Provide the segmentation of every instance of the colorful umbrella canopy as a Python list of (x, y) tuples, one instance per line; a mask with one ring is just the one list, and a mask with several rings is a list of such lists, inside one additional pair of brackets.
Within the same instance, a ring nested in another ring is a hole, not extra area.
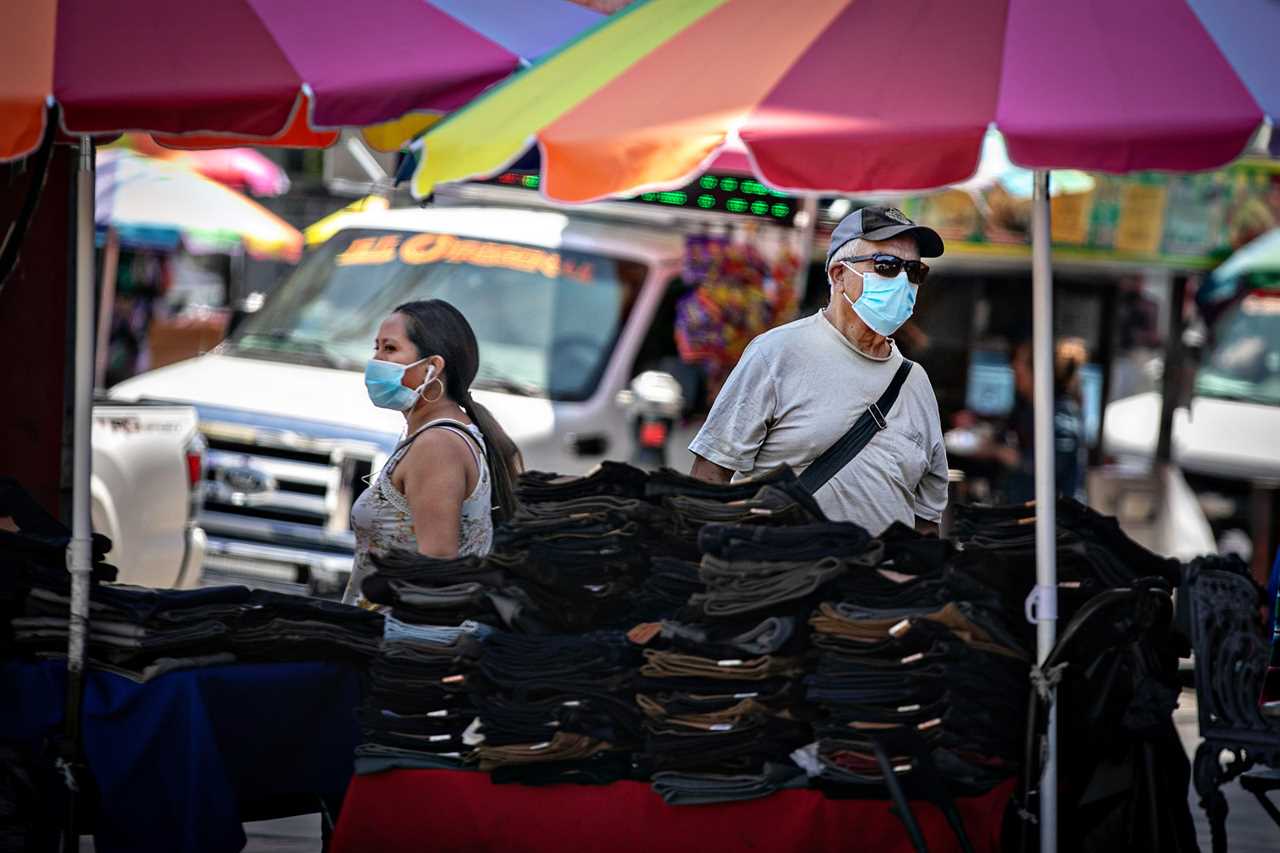
[(99, 152), (96, 179), (96, 220), (99, 230), (115, 228), (123, 246), (168, 249), (181, 244), (194, 253), (234, 253), (244, 249), (253, 257), (296, 261), (302, 255), (303, 235), (279, 217), (238, 192), (174, 163), (152, 159), (126, 150), (108, 149)]
[(600, 17), (564, 0), (523, 0), (515, 4), (492, 0), (384, 0), (363, 4), (322, 0), (252, 0), (199, 4), (154, 0), (8, 2), (0, 12), (0, 52), (6, 67), (0, 78), (0, 161), (25, 156), (39, 145), (50, 103), (60, 107), (62, 128), (72, 135), (98, 135), (138, 129), (167, 135), (162, 142), (179, 147), (222, 147), (237, 136), (271, 144), (322, 147), (336, 140), (336, 127), (377, 125), (417, 111), (443, 112), (455, 109), (520, 66), (524, 50), (540, 55)]
[(1280, 38), (1280, 5), (1268, 0), (1240, 0), (1230, 6), (1235, 25), (1206, 27), (1200, 18), (1226, 14), (1207, 0), (1128, 0), (1124, 3), (1046, 3), (1039, 0), (809, 0), (802, 8), (767, 0), (652, 0), (632, 7), (428, 131), (412, 189), (421, 198), (437, 183), (493, 174), (535, 143), (541, 148), (544, 194), (572, 203), (682, 185), (736, 138), (743, 144), (758, 176), (775, 188), (840, 192), (926, 189), (962, 182), (974, 173), (988, 127), (997, 126), (1018, 166), (1121, 172), (1140, 169), (1196, 170), (1216, 167), (1239, 155), (1266, 115), (1280, 116), (1280, 76), (1265, 59)]

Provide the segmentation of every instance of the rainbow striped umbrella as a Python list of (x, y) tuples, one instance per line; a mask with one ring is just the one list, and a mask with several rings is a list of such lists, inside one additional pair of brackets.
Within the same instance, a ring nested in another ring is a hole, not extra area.
[(802, 4), (763, 0), (654, 0), (636, 5), (428, 131), (412, 191), (423, 198), (439, 183), (495, 173), (535, 143), (541, 148), (542, 192), (556, 200), (579, 202), (683, 185), (728, 144), (741, 140), (759, 177), (775, 189), (853, 192), (934, 188), (963, 181), (975, 172), (984, 134), (992, 124), (1004, 135), (1011, 159), (1020, 166), (1119, 172), (1144, 169), (1202, 170), (1238, 157), (1266, 116), (1280, 116), (1280, 78), (1272, 58), (1280, 36), (1280, 5), (1270, 0), (1139, 0), (1057, 3), (1038, 0), (808, 0)]

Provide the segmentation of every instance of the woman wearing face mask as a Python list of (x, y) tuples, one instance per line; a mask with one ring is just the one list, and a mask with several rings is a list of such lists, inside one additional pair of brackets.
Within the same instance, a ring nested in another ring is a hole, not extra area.
[(355, 502), (350, 518), (357, 543), (353, 571), (342, 601), (367, 606), (359, 590), (372, 569), (371, 555), (404, 549), (440, 559), (485, 554), (491, 549), (494, 522), (510, 515), (515, 508), (514, 483), (520, 461), (517, 448), (491, 414), (471, 398), (470, 386), (478, 370), (478, 345), (473, 331), (461, 312), (442, 300), (404, 303), (382, 322), (375, 341), (374, 356), (366, 366), (365, 381), (372, 404), (405, 413), (406, 433), (369, 487)]

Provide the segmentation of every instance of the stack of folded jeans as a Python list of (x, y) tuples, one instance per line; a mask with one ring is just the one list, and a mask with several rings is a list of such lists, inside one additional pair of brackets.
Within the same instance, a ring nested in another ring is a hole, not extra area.
[(701, 577), (699, 563), (672, 557), (656, 556), (651, 558), (649, 574), (632, 595), (628, 616), (632, 625), (665, 619), (685, 607), (692, 596), (705, 593), (706, 586)]
[(715, 497), (698, 497), (679, 495), (662, 498), (663, 503), (673, 514), (678, 534), (695, 539), (703, 526), (710, 524), (754, 524), (774, 526), (803, 524), (825, 521), (825, 516), (812, 497), (796, 481), (761, 486), (751, 498), (728, 501)]
[[(99, 668), (117, 672), (136, 681), (145, 681), (172, 670), (235, 661), (230, 642), (240, 613), (250, 600), (250, 590), (237, 586), (190, 590), (155, 590), (138, 587), (100, 584), (91, 588), (89, 632), (86, 645), (88, 658)], [(69, 592), (56, 583), (52, 589), (46, 586), (32, 587), (26, 598), (22, 615), (11, 620), (15, 643), (22, 651), (42, 657), (60, 657), (66, 654), (69, 631)]]
[(972, 602), (953, 601), (937, 606), (938, 581), (931, 579), (904, 582), (903, 600), (912, 596), (910, 587), (920, 585), (922, 596), (936, 600), (927, 606), (877, 607), (851, 600), (824, 602), (809, 620), (819, 658), (815, 671), (806, 678), (808, 699), (824, 713), (814, 729), (818, 739), (807, 753), (811, 774), (835, 785), (882, 787), (890, 773), (907, 780), (922, 770), (937, 771), (953, 788), (972, 793), (983, 792), (1014, 773), (1024, 723), (1029, 656), (993, 611)]
[(501, 593), (507, 578), (502, 568), (486, 558), (468, 557), (453, 559), (437, 559), (406, 551), (398, 551), (373, 556), (375, 571), (364, 580), (361, 593), (371, 602), (390, 609), (401, 622), (430, 625), (457, 625), (467, 621), (477, 621), (489, 624), (502, 624), (504, 611), (509, 615), (515, 606)]
[[(738, 635), (672, 622), (662, 622), (659, 643), (667, 649), (647, 648), (636, 686), (636, 702), (645, 715), (645, 743), (637, 764), (652, 777), (655, 789), (671, 804), (709, 803), (756, 798), (804, 781), (803, 774), (788, 761), (789, 753), (812, 739), (812, 729), (800, 705), (797, 684), (804, 671), (803, 660), (771, 653), (788, 645), (795, 629), (786, 619), (769, 618), (753, 629)], [(702, 655), (680, 649), (701, 649)]]
[[(17, 651), (10, 624), (12, 619), (23, 615), (23, 606), (29, 590), (35, 586), (69, 590), (66, 560), (71, 531), (52, 516), (13, 478), (0, 475), (0, 518), (7, 520), (0, 527), (0, 657), (8, 657)], [(103, 560), (112, 547), (111, 540), (100, 534), (94, 534), (91, 549), (92, 560), (91, 579), (93, 583), (115, 581), (117, 569)]]
[(604, 461), (586, 475), (576, 476), (534, 471), (522, 473), (519, 478), (516, 490), (518, 502), (522, 504), (530, 504), (567, 501), (585, 497), (610, 496), (635, 499), (643, 498), (649, 478), (644, 471), (623, 463)]
[(481, 650), (481, 641), (495, 629), (472, 621), (455, 627), (413, 625), (388, 616), (380, 653), (369, 669), (369, 692), (359, 713), (365, 740), (356, 750), (356, 773), (372, 773), (394, 768), (421, 769), (461, 769), (468, 766), (466, 760), (471, 750), (464, 738), (477, 717), (469, 680)]
[(568, 519), (556, 530), (541, 530), (535, 538), (525, 539), (523, 550), (498, 553), (490, 558), (504, 567), (517, 596), (532, 603), (529, 625), (512, 624), (517, 628), (532, 632), (582, 632), (626, 625), (632, 596), (649, 572), (649, 559), (640, 525), (635, 522), (597, 524), (591, 520)]
[[(97, 668), (113, 671), (140, 682), (177, 669), (245, 661), (280, 661), (315, 660), (363, 662), (375, 655), (383, 631), (381, 615), (321, 600), (232, 586), (184, 590), (160, 590), (123, 585), (96, 584), (91, 587), (87, 655)], [(69, 595), (64, 578), (30, 588), (25, 598), (22, 615), (9, 620), (16, 646), (27, 654), (55, 658), (66, 654), (69, 631)]]
[(246, 606), (242, 608), (230, 640), (231, 649), (238, 659), (246, 661), (288, 661), (321, 660), (364, 663), (376, 656), (383, 632), (383, 616), (378, 613), (330, 601), (263, 590), (253, 590)]
[(742, 524), (709, 524), (700, 529), (699, 540), (703, 554), (699, 573), (707, 592), (691, 596), (688, 609), (708, 620), (744, 618), (789, 607), (809, 612), (826, 586), (849, 573), (873, 572), (883, 560), (884, 546), (856, 524), (821, 521), (791, 526), (765, 526)]
[(632, 776), (630, 754), (642, 740), (641, 714), (634, 702), (632, 688), (638, 657), (625, 635), (618, 632), (597, 632), (588, 634), (526, 636), (497, 632), (484, 639), (480, 658), (470, 679), (479, 724), (469, 734), (469, 742), (476, 746), (474, 756), (481, 769), (491, 771), (496, 782), (535, 782), (571, 781), (601, 783)]
[(792, 469), (785, 465), (767, 474), (746, 480), (724, 484), (709, 482), (666, 468), (650, 473), (646, 482), (644, 494), (652, 503), (661, 504), (665, 498), (676, 497), (708, 498), (720, 502), (729, 502), (753, 498), (765, 485), (782, 485), (795, 483), (797, 479)]

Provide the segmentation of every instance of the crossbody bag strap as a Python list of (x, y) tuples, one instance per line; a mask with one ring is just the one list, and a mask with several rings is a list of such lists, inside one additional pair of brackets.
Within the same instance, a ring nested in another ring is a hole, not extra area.
[(859, 454), (878, 432), (887, 426), (886, 416), (896, 401), (902, 386), (914, 363), (905, 358), (879, 399), (870, 405), (845, 434), (819, 456), (798, 478), (801, 485), (811, 494), (815, 493)]

